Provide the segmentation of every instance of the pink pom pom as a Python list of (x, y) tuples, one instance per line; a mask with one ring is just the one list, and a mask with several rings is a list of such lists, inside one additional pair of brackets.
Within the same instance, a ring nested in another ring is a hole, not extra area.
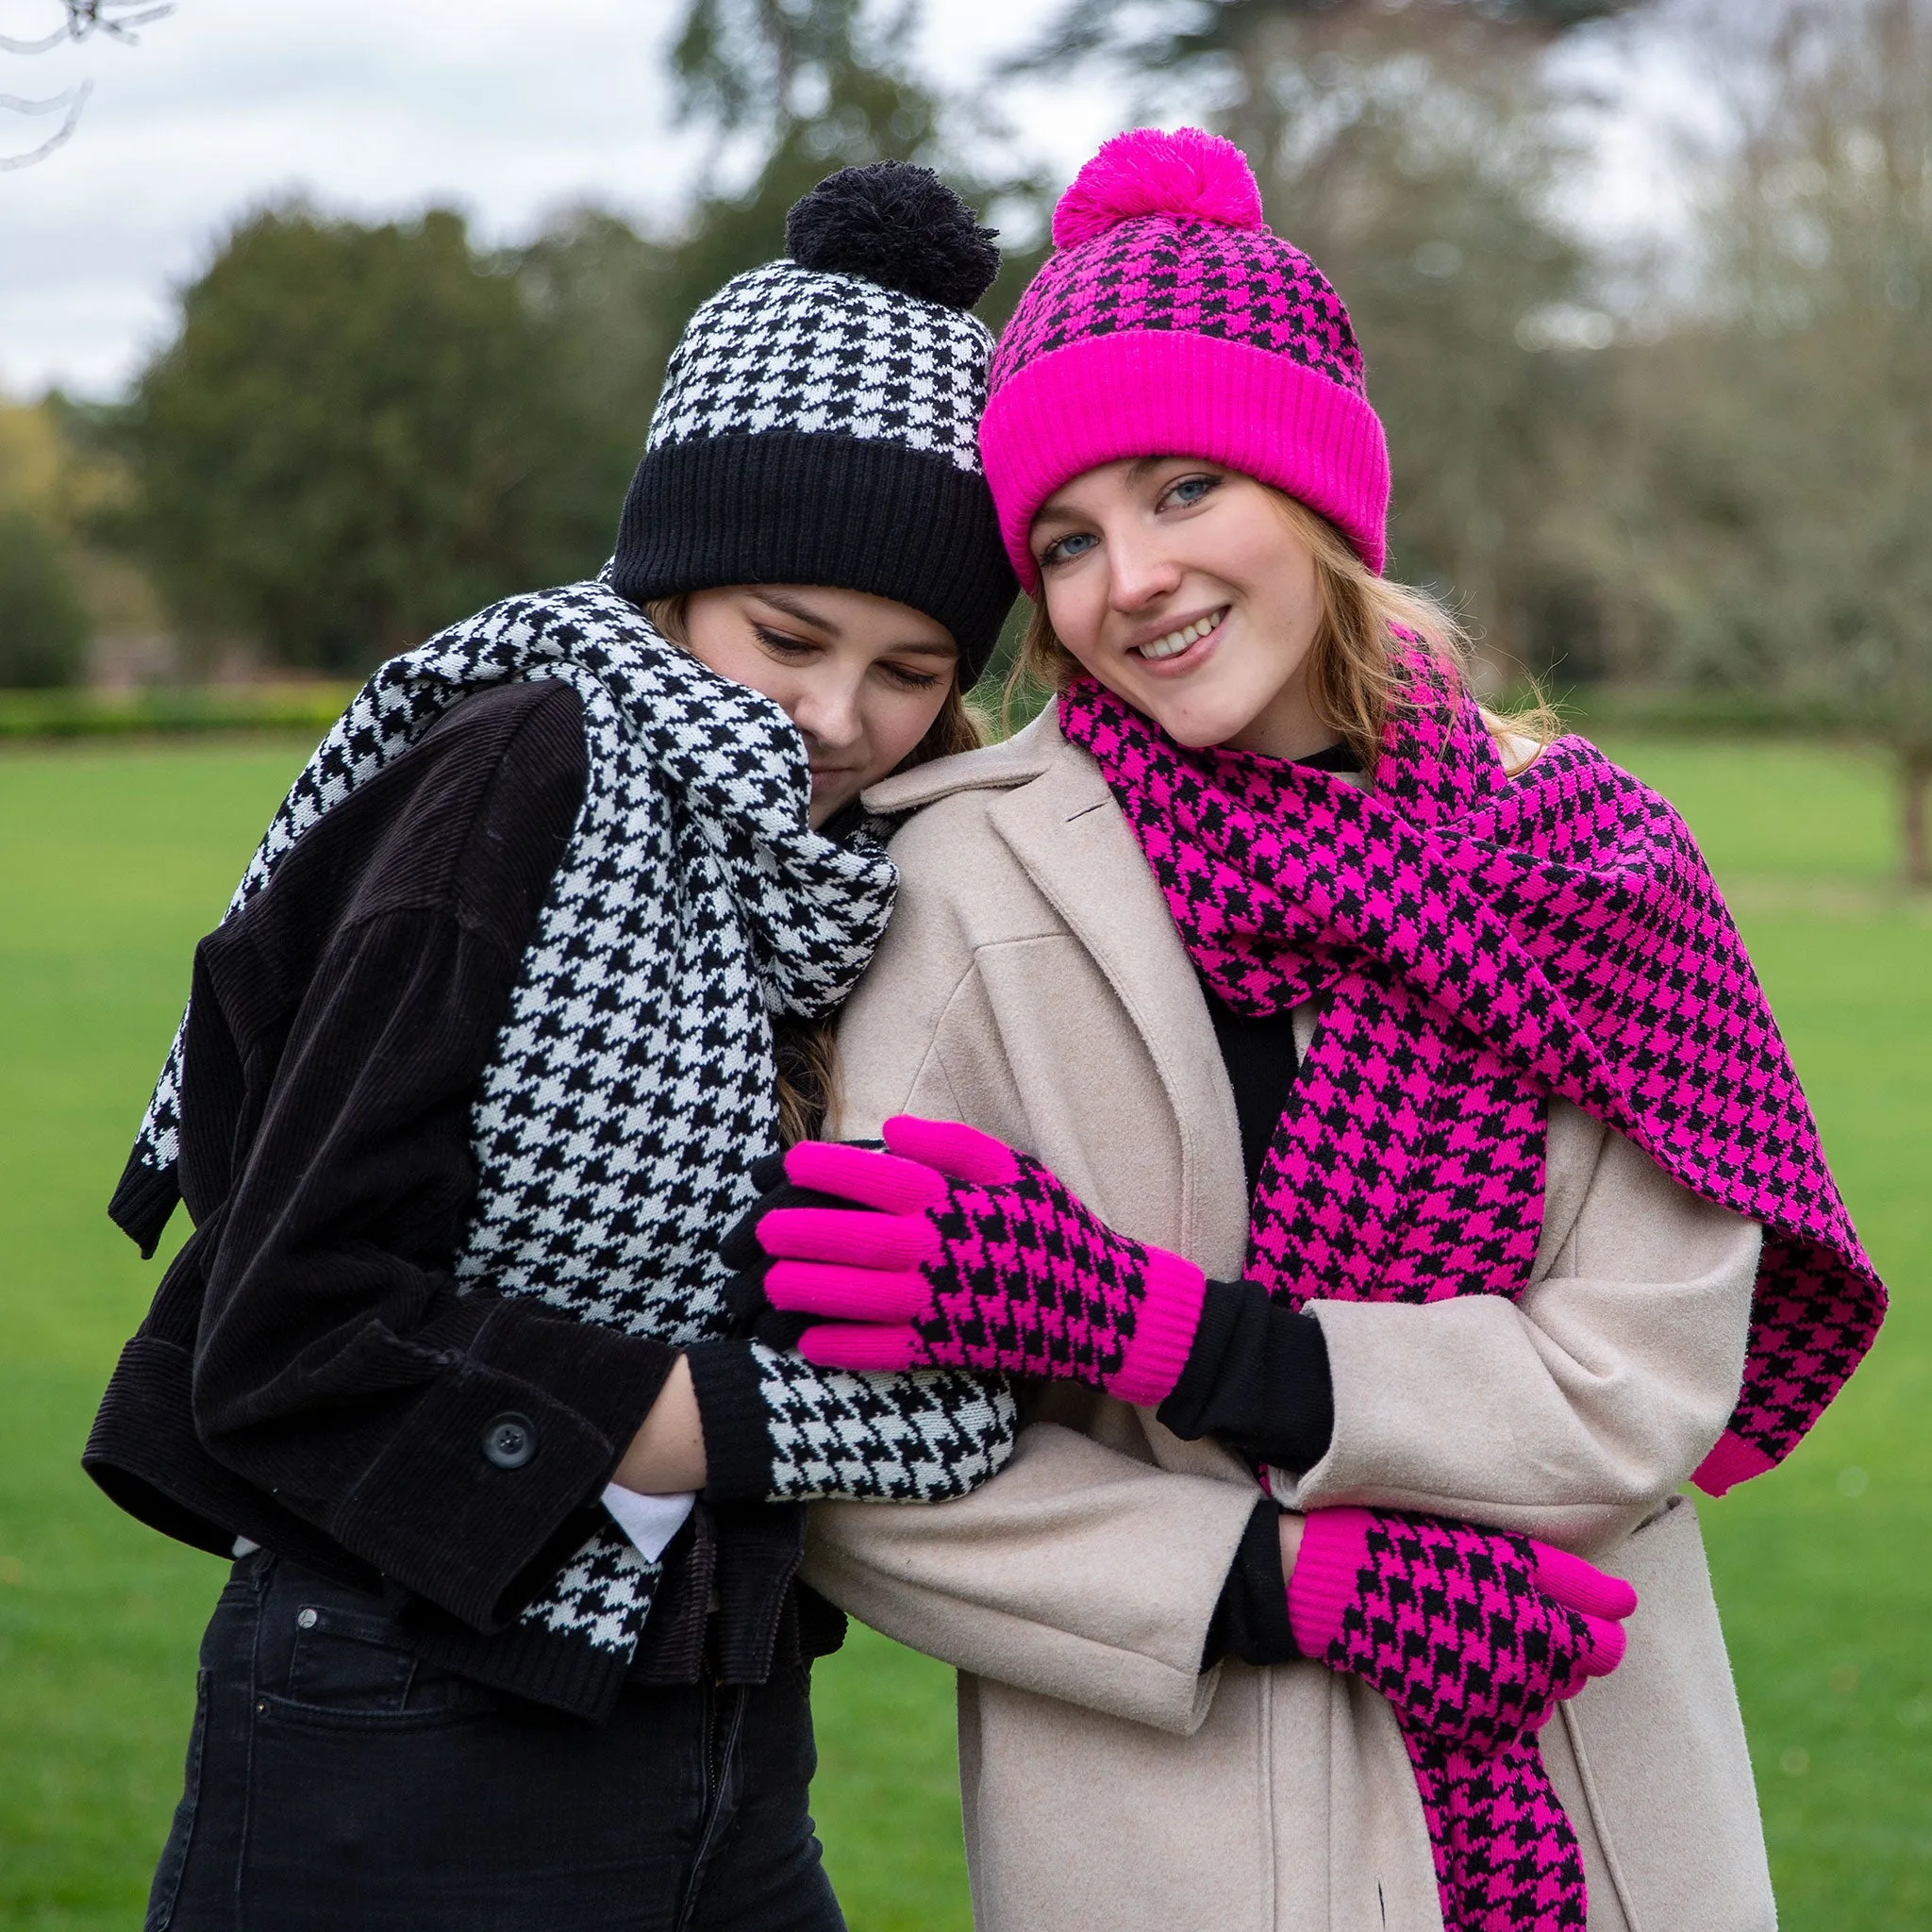
[(1056, 208), (1053, 224), (1055, 246), (1065, 249), (1103, 233), (1123, 221), (1149, 215), (1191, 216), (1234, 228), (1260, 229), (1265, 224), (1258, 186), (1245, 156), (1231, 142), (1192, 127), (1169, 133), (1157, 129), (1137, 129), (1113, 137), (1085, 164)]

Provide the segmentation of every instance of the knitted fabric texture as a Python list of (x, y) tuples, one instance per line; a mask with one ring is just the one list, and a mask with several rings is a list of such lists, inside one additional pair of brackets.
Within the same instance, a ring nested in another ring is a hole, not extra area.
[[(748, 1170), (777, 1142), (771, 1014), (827, 1012), (863, 972), (891, 912), (897, 874), (874, 843), (838, 844), (808, 827), (808, 773), (802, 741), (776, 706), (664, 641), (630, 603), (597, 582), (501, 602), (377, 669), (299, 774), (236, 889), (229, 917), (259, 892), (304, 831), (419, 740), (446, 708), (498, 681), (556, 677), (581, 699), (591, 780), (575, 832), (557, 874), (471, 1118), (478, 1205), (455, 1265), (458, 1282), (541, 1300), (577, 1318), (688, 1346), (730, 1328), (717, 1240), (757, 1194)], [(854, 1377), (759, 1349), (774, 1501), (838, 1494), (909, 1500), (957, 1496), (991, 1474), (1010, 1448), (1013, 1409), (1004, 1390), (958, 1374)], [(523, 1614), (531, 1633), (592, 1649), (619, 1678), (635, 1650), (659, 1574), (613, 1525), (597, 1531)], [(175, 1204), (182, 1035), (177, 1031), (115, 1201), (115, 1218), (151, 1252)]]
[(866, 1203), (874, 1211), (780, 1207), (759, 1222), (758, 1241), (777, 1259), (764, 1284), (773, 1307), (835, 1318), (833, 1324), (805, 1329), (798, 1345), (809, 1360), (853, 1369), (942, 1365), (1079, 1381), (1132, 1402), (1153, 1406), (1174, 1391), (1198, 1326), (1206, 1282), (1200, 1269), (1179, 1256), (1129, 1240), (1105, 1225), (1039, 1160), (962, 1124), (897, 1116), (884, 1124), (886, 1152), (818, 1142), (803, 1142), (787, 1153), (786, 1174), (800, 1186)]
[(1200, 973), (1238, 1010), (1270, 1012), (1327, 993), (1321, 1023), (1256, 1189), (1248, 1274), (1295, 1307), (1319, 1299), (1426, 1301), (1465, 1293), (1522, 1294), (1539, 1242), (1542, 1207), (1545, 1095), (1561, 1095), (1627, 1137), (1688, 1191), (1765, 1227), (1742, 1388), (1726, 1433), (1696, 1475), (1711, 1493), (1775, 1464), (1802, 1439), (1871, 1346), (1886, 1299), (1831, 1179), (1811, 1114), (1736, 929), (1689, 830), (1669, 804), (1577, 737), (1560, 739), (1512, 781), (1477, 708), (1452, 676), (1414, 662), (1368, 793), (1334, 775), (1224, 750), (1185, 751), (1111, 693), (1083, 679), (1060, 702), (1065, 735), (1092, 753), (1130, 824)]
[[(1558, 1701), (1622, 1661), (1622, 1629), (1591, 1621), (1544, 1590), (1536, 1543), (1422, 1516), (1341, 1508), (1310, 1512), (1288, 1590), (1291, 1626), (1305, 1653), (1362, 1678), (1391, 1701), (1411, 1760), (1435, 1864), (1446, 1932), (1548, 1932), (1587, 1922), (1587, 1893), (1575, 1834), (1549, 1781), (1534, 1738)], [(1562, 1553), (1543, 1552), (1568, 1565), (1569, 1595), (1622, 1616), (1635, 1607), (1634, 1591)]]
[(1413, 1726), (1401, 1726), (1427, 1825), (1445, 1932), (1584, 1932), (1589, 1915), (1586, 1878), (1576, 1834), (1547, 1774), (1538, 1740), (1528, 1735), (1487, 1756), (1432, 1739)]
[(1620, 1624), (1591, 1618), (1544, 1587), (1531, 1540), (1420, 1515), (1347, 1508), (1309, 1512), (1288, 1591), (1294, 1635), (1305, 1653), (1372, 1685), (1395, 1707), (1405, 1724), (1442, 1742), (1487, 1754), (1542, 1727), (1559, 1700), (1577, 1694), (1591, 1675), (1607, 1674), (1621, 1660), (1624, 1647)]
[(1140, 129), (1110, 141), (1083, 169), (1055, 212), (1055, 253), (1024, 293), (994, 351), (981, 444), (1009, 558), (1029, 592), (1039, 584), (1026, 536), (1035, 512), (1064, 482), (1102, 463), (1131, 457), (1181, 456), (1225, 463), (1285, 491), (1334, 521), (1372, 570), (1383, 567), (1389, 472), (1383, 431), (1367, 399), (1362, 357), (1345, 306), (1314, 262), (1264, 226), (1258, 190), (1245, 158), (1231, 143), (1190, 128), (1170, 134)]
[[(611, 582), (636, 602), (728, 584), (786, 583), (854, 589), (907, 604), (942, 623), (960, 646), (962, 688), (983, 670), (1016, 589), (1000, 542), (975, 440), (993, 338), (957, 299), (965, 291), (949, 258), (930, 282), (948, 301), (840, 270), (780, 259), (737, 276), (696, 310), (673, 354), (621, 522)], [(867, 212), (828, 192), (872, 175), (924, 177), (990, 264), (979, 284), (989, 283), (999, 260), (963, 206), (923, 170), (887, 163), (881, 170), (845, 170), (793, 209), (792, 226), (814, 229), (813, 259), (847, 260), (818, 229)], [(873, 198), (875, 217), (905, 219), (908, 210), (882, 184)], [(834, 202), (824, 222), (800, 224), (814, 200)]]

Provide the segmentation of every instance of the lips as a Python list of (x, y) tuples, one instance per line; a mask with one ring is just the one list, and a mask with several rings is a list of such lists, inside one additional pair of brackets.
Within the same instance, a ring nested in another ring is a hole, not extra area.
[(1201, 617), (1141, 643), (1128, 647), (1129, 653), (1150, 665), (1169, 665), (1183, 658), (1197, 646), (1216, 634), (1225, 620), (1230, 607), (1221, 607)]

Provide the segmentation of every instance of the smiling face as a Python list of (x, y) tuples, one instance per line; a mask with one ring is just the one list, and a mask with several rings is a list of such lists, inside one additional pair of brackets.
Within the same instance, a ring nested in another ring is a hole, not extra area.
[(1084, 669), (1186, 746), (1223, 745), (1291, 759), (1323, 749), (1338, 737), (1309, 703), (1307, 672), (1324, 610), (1314, 555), (1267, 487), (1240, 473), (1191, 458), (1160, 458), (1119, 460), (1085, 473), (1057, 491), (1035, 517), (1029, 537), (1048, 616), (1060, 641)]
[(805, 738), (811, 769), (810, 824), (820, 827), (904, 760), (933, 724), (957, 675), (958, 651), (950, 634), (939, 623), (905, 605), (867, 593), (825, 587), (739, 586), (696, 591), (686, 602), (687, 646), (712, 671), (762, 693), (780, 706)]

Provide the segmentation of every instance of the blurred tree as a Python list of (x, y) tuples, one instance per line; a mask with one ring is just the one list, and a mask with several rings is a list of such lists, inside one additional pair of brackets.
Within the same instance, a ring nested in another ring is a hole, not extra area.
[[(749, 185), (737, 194), (713, 191), (701, 195), (684, 232), (673, 305), (680, 318), (727, 277), (782, 252), (784, 217), (791, 205), (831, 171), (888, 159), (917, 161), (939, 171), (973, 206), (1040, 209), (1047, 190), (1041, 179), (1020, 171), (984, 179), (958, 166), (959, 142), (952, 137), (969, 122), (996, 132), (998, 125), (986, 105), (947, 96), (913, 73), (910, 48), (923, 11), (918, 0), (899, 0), (889, 13), (862, 0), (690, 0), (672, 56), (682, 118), (712, 131), (712, 174), (737, 168), (749, 174)], [(1003, 319), (1044, 251), (1012, 255), (981, 308), (991, 320)]]
[(142, 374), (121, 429), (140, 490), (124, 527), (184, 626), (204, 637), (248, 636), (278, 661), (335, 671), (360, 669), (507, 591), (577, 574), (602, 560), (613, 502), (573, 486), (586, 416), (561, 382), (553, 331), (523, 298), (513, 273), (475, 255), (459, 216), (434, 210), (414, 223), (364, 226), (292, 206), (258, 212), (234, 229), (207, 273), (182, 294), (180, 334)]
[[(670, 351), (691, 310), (734, 274), (782, 254), (787, 208), (828, 172), (889, 158), (938, 161), (945, 103), (910, 71), (911, 5), (884, 19), (860, 0), (690, 0), (673, 51), (679, 113), (712, 136), (705, 187), (675, 234), (644, 238), (615, 214), (587, 207), (563, 211), (526, 247), (479, 258), (453, 214), (370, 228), (291, 205), (239, 225), (208, 273), (182, 296), (180, 337), (147, 368), (119, 428), (138, 480), (137, 504), (120, 524), (192, 635), (249, 637), (275, 660), (332, 669), (360, 668), (504, 591), (592, 571), (604, 558)], [(970, 199), (1040, 197), (1037, 182), (958, 180)], [(1031, 267), (1010, 262), (1003, 285), (1009, 302)]]
[(1390, 434), (1395, 485), (1391, 568), (1453, 592), (1483, 632), (1492, 654), (1541, 671), (1561, 658), (1571, 673), (1593, 668), (1588, 577), (1571, 558), (1569, 534), (1552, 520), (1551, 478), (1567, 448), (1593, 435), (1607, 397), (1594, 352), (1608, 340), (1610, 321), (1593, 307), (1594, 263), (1554, 212), (1559, 175), (1572, 156), (1544, 55), (1568, 32), (1630, 10), (1641, 0), (1192, 0), (1121, 8), (1106, 0), (1074, 0), (1021, 66), (1035, 74), (1086, 59), (1158, 85), (1163, 118), (1174, 113), (1176, 85), (1256, 162), (1272, 225), (1316, 258), (1347, 300), (1368, 359), (1371, 392)]
[(91, 625), (78, 589), (57, 538), (38, 517), (21, 509), (0, 510), (0, 688), (34, 688), (64, 685), (80, 681)]
[(1625, 375), (1623, 521), (1604, 581), (1624, 606), (1638, 670), (1743, 693), (1795, 721), (1848, 725), (1888, 748), (1897, 772), (1906, 873), (1916, 885), (1932, 885), (1932, 0), (1781, 0), (1774, 8), (1715, 8), (1700, 18), (1696, 43), (1709, 58), (1707, 102), (1727, 117), (1705, 150), (1706, 273), (1701, 313), (1671, 339), (1633, 356)]
[[(563, 382), (587, 427), (576, 476), (585, 493), (603, 498), (610, 525), (641, 446), (666, 361), (691, 312), (732, 275), (782, 255), (788, 208), (831, 171), (888, 158), (937, 163), (942, 103), (911, 74), (908, 44), (917, 15), (908, 8), (879, 24), (860, 0), (818, 0), (793, 7), (777, 0), (690, 0), (673, 45), (672, 65), (678, 118), (709, 135), (702, 189), (674, 233), (646, 239), (615, 215), (591, 207), (565, 210), (517, 258), (518, 284), (556, 344)], [(971, 197), (984, 187), (954, 178)]]

